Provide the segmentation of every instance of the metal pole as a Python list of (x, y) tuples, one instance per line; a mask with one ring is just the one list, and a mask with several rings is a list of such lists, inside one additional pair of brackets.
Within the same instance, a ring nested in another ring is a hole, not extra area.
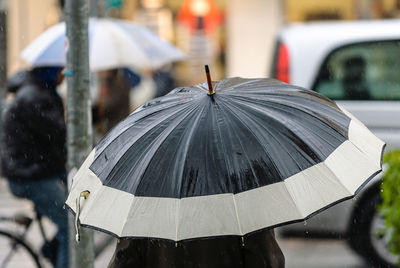
[(7, 69), (7, 1), (5, 0), (0, 0), (0, 119), (3, 111), (6, 94)]
[[(89, 93), (89, 70), (88, 19), (89, 13), (87, 0), (67, 0), (65, 3), (65, 11), (67, 38), (67, 64), (64, 72), (67, 80), (67, 143), (68, 149), (67, 166), (70, 171), (79, 168), (90, 151), (92, 144), (92, 122)], [(83, 268), (89, 268), (93, 267), (94, 259), (93, 232), (87, 228), (81, 228), (81, 240), (78, 245), (74, 240), (70, 244), (70, 267)], [(69, 226), (74, 226), (71, 221)], [(70, 234), (70, 239), (74, 236)]]
[[(3, 111), (5, 107), (7, 92), (6, 86), (7, 78), (7, 0), (0, 0), (0, 130), (2, 127), (2, 123)], [(1, 147), (0, 152), (1, 154)]]

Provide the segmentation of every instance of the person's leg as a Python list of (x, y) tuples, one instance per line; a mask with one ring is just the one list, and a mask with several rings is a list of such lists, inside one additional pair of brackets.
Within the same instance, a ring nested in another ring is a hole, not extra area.
[(41, 180), (37, 180), (28, 182), (9, 182), (11, 192), (17, 196), (31, 200), (35, 204), (35, 208), (40, 214), (49, 218), (57, 225), (58, 229), (56, 236), (59, 243), (57, 254), (57, 268), (68, 268), (68, 226), (67, 211), (62, 208), (67, 197), (67, 193), (65, 187), (60, 183), (60, 179), (63, 179), (64, 174), (61, 175)]

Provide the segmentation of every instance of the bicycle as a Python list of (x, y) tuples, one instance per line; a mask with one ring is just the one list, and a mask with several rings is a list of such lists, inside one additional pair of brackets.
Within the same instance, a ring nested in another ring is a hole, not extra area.
[(43, 227), (41, 223), (41, 215), (36, 215), (34, 219), (30, 217), (23, 214), (18, 214), (11, 217), (0, 217), (0, 222), (5, 223), (11, 224), (13, 230), (7, 229), (3, 227), (0, 231), (0, 247), (8, 249), (2, 251), (0, 257), (0, 267), (16, 267), (18, 262), (26, 263), (26, 267), (42, 267), (41, 263), (39, 259), (39, 255), (27, 241), (24, 240), (34, 220), (38, 220), (41, 231), (42, 232)]
[[(11, 217), (6, 217), (0, 216), (0, 223), (5, 223), (12, 226), (10, 228), (0, 227), (0, 248), (5, 248), (6, 250), (0, 251), (0, 268), (13, 267), (33, 267), (42, 268), (45, 262), (44, 259), (47, 259), (50, 263), (54, 262), (56, 255), (56, 245), (55, 240), (48, 240), (43, 224), (43, 219), (41, 215), (35, 211), (35, 215), (33, 218), (21, 213)], [(43, 243), (41, 250), (35, 250), (29, 241), (27, 241), (26, 237), (34, 221), (38, 225)], [(95, 257), (99, 256), (107, 246), (111, 244), (114, 238), (110, 236), (108, 236), (95, 244)]]

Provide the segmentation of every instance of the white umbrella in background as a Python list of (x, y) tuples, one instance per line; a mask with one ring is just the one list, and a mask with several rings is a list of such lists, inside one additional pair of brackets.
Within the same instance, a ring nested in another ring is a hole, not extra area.
[[(182, 52), (171, 44), (163, 40), (146, 28), (137, 24), (121, 20), (113, 19), (101, 19), (91, 18), (89, 21), (89, 48), (90, 70), (95, 71), (121, 67), (129, 67), (137, 69), (156, 69), (161, 67), (166, 64), (176, 61), (182, 60), (186, 57)], [(23, 50), (20, 56), (32, 66), (64, 66), (66, 63), (66, 52), (68, 45), (65, 32), (66, 27), (64, 21), (49, 28)]]

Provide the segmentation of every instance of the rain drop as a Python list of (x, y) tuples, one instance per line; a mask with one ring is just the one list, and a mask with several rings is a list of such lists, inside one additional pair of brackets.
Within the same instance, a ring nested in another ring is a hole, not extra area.
[(304, 224), (305, 227), (307, 225), (307, 221), (305, 219)]
[(382, 193), (385, 191), (382, 189), (379, 191)]

